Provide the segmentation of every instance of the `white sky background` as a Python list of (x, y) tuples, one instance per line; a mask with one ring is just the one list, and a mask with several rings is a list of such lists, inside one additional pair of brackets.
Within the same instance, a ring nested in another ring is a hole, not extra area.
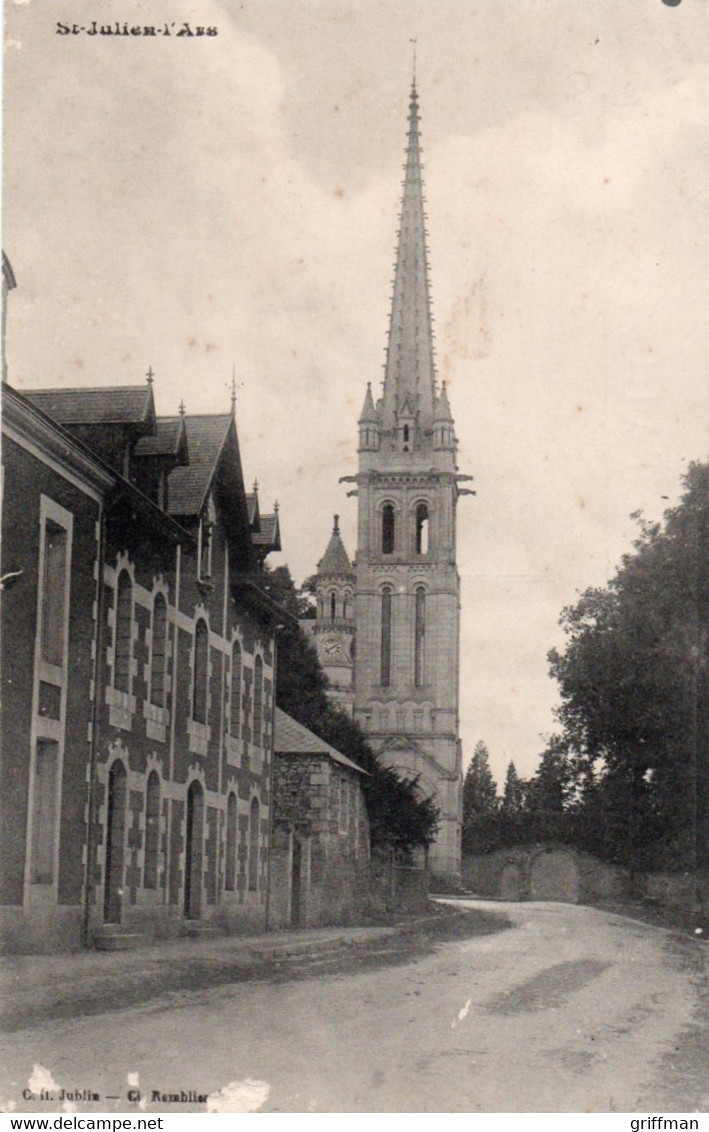
[[(416, 35), (439, 371), (447, 381), (460, 442), (460, 469), (475, 475), (476, 499), (463, 498), (459, 510), (459, 562), (463, 583), (461, 710), (465, 757), (483, 737), (500, 781), (511, 758), (523, 774), (531, 773), (553, 723), (554, 686), (547, 676), (546, 650), (561, 641), (557, 615), (582, 589), (606, 581), (635, 533), (629, 514), (639, 507), (654, 519), (677, 497), (687, 461), (709, 457), (707, 380), (709, 0), (686, 0), (675, 8), (656, 0), (387, 0), (197, 0), (91, 0), (8, 0), (5, 7), (4, 242), (19, 282), (9, 301), (9, 378), (16, 387), (137, 383), (153, 364), (158, 412), (228, 410), (232, 362), (238, 377), (238, 423), (247, 483), (258, 475), (262, 507), (280, 499), (284, 555), (297, 581), (313, 571), (339, 511), (348, 551), (353, 554), (356, 507), (337, 478), (356, 471), (356, 424), (367, 380), (382, 379), (410, 75), (410, 37)], [(55, 35), (56, 19), (86, 24), (92, 19), (217, 24), (218, 38), (106, 39)]]

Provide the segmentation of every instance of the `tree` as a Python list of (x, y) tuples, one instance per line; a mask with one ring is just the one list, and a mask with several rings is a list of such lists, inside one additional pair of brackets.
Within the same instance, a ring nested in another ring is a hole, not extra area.
[[(373, 846), (389, 847), (406, 856), (418, 847), (426, 847), (435, 839), (438, 823), (438, 809), (434, 800), (420, 796), (418, 778), (403, 780), (393, 769), (384, 767), (375, 755), (358, 723), (336, 706), (327, 696), (328, 680), (321, 666), (313, 643), (297, 622), (288, 620), (279, 630), (276, 690), (276, 703), (284, 711), (365, 770), (368, 776), (363, 784), (367, 802)], [(307, 596), (296, 587), (287, 565), (271, 570), (266, 565), (261, 582), (262, 588), (287, 611), (300, 620), (304, 615), (303, 610), (311, 605)]]
[(518, 776), (514, 762), (510, 761), (507, 769), (503, 796), (501, 806), (501, 811), (507, 818), (519, 818), (524, 810), (524, 783)]
[(587, 831), (589, 814), (603, 809), (603, 842), (596, 849), (634, 869), (648, 866), (684, 867), (706, 857), (707, 847), (700, 834), (709, 816), (706, 811), (709, 736), (707, 670), (707, 638), (709, 624), (709, 464), (692, 464), (685, 478), (685, 492), (679, 505), (666, 512), (662, 523), (649, 524), (636, 514), (640, 534), (607, 587), (587, 590), (574, 606), (564, 610), (560, 621), (568, 639), (564, 651), (550, 651), (550, 673), (559, 681), (562, 703), (558, 713), (564, 743), (578, 782), (594, 783), (577, 809), (584, 814)]
[(552, 736), (542, 755), (537, 770), (524, 789), (524, 801), (525, 823), (528, 835), (537, 841), (566, 840), (569, 835), (569, 826), (567, 810), (574, 791), (574, 773), (569, 761), (566, 746), (560, 736)]
[(463, 784), (463, 802), (462, 845), (464, 851), (473, 853), (488, 852), (497, 847), (499, 836), (499, 827), (497, 819), (499, 804), (496, 785), (489, 766), (489, 755), (485, 742), (479, 741), (475, 747), (471, 761), (466, 771)]
[(490, 769), (488, 749), (483, 741), (479, 741), (476, 745), (472, 758), (465, 775), (463, 786), (463, 825), (469, 824), (476, 816), (485, 815), (497, 812), (498, 806), (497, 787)]

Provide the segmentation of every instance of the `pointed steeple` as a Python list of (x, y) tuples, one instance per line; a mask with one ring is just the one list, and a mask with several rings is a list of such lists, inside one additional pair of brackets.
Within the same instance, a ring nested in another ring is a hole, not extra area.
[(335, 514), (332, 534), (324, 555), (318, 564), (317, 569), (318, 576), (329, 575), (353, 575), (353, 569), (340, 534), (339, 525), (339, 516)]
[(378, 418), (374, 404), (371, 388), (371, 383), (368, 382), (363, 407), (359, 420), (359, 424), (365, 424), (378, 423)]
[(420, 426), (425, 429), (431, 427), (433, 408), (435, 376), (433, 340), (422, 173), (418, 96), (414, 77), (410, 96), (405, 171), (385, 373), (383, 407), (385, 428), (392, 429), (398, 412), (408, 395), (410, 404), (419, 416)]
[(443, 381), (440, 394), (435, 404), (434, 419), (437, 422), (452, 422), (453, 420), (445, 382)]

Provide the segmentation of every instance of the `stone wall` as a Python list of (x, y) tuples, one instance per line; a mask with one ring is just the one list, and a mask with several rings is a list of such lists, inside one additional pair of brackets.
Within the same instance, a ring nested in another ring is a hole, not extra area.
[[(462, 873), (465, 885), (478, 895), (508, 900), (560, 901), (574, 903), (600, 903), (627, 900), (631, 895), (627, 868), (605, 862), (563, 846), (547, 845), (499, 850), (488, 855), (470, 855), (463, 858)], [(709, 909), (709, 873), (700, 873), (697, 877), (689, 873), (658, 874), (641, 875), (636, 881), (642, 898), (668, 908), (691, 910), (698, 904), (705, 916)]]
[(359, 773), (321, 754), (278, 753), (274, 765), (274, 825), (272, 841), (268, 915), (269, 928), (357, 923), (373, 911), (370, 887), (369, 824)]

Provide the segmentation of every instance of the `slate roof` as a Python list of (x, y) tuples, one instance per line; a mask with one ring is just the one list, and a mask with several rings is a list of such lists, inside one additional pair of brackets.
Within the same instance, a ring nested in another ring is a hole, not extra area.
[(366, 776), (368, 772), (363, 769), (291, 717), (280, 708), (276, 707), (275, 712), (275, 732), (274, 749), (276, 753), (287, 754), (320, 755), (326, 756), (339, 764)]
[(255, 546), (268, 547), (275, 549), (280, 549), (280, 534), (277, 514), (266, 514), (260, 516), (260, 529), (252, 534), (252, 541)]
[(259, 508), (258, 493), (254, 491), (250, 493), (246, 493), (246, 500), (247, 504), (249, 521), (250, 525), (253, 525), (259, 514)]
[(137, 425), (147, 423), (154, 415), (152, 388), (145, 383), (138, 386), (125, 386), (117, 387), (23, 390), (23, 396), (43, 412), (61, 425), (133, 424)]
[(324, 555), (318, 564), (317, 571), (318, 575), (337, 574), (353, 574), (354, 572), (340, 535), (336, 517), (335, 525)]
[[(179, 456), (181, 447), (187, 449), (184, 420), (181, 416), (176, 418), (158, 418), (155, 435), (141, 437), (137, 442), (134, 452), (135, 456)], [(187, 457), (186, 449), (183, 457)]]
[(188, 466), (175, 468), (170, 474), (168, 492), (168, 512), (173, 515), (195, 515), (201, 510), (211, 484), (212, 478), (233, 419), (231, 413), (196, 416), (188, 416), (184, 418), (190, 462)]

